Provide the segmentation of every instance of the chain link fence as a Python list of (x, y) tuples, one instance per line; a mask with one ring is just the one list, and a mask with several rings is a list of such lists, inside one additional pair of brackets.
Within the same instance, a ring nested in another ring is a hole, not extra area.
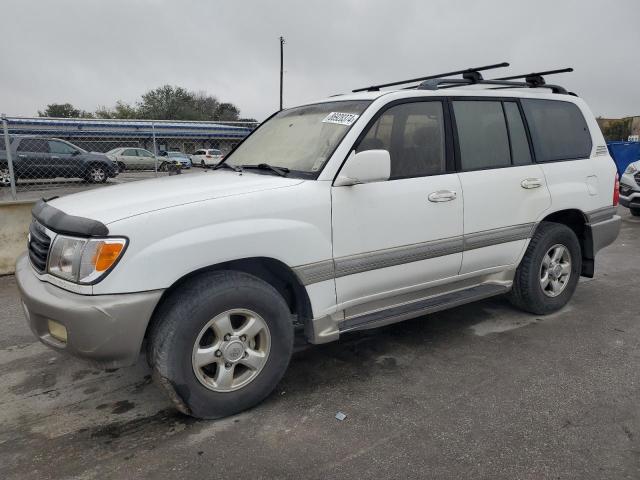
[(3, 116), (0, 137), (0, 201), (31, 200), (60, 196), (88, 189), (175, 174), (195, 174), (215, 165), (258, 125), (252, 122), (217, 122), (110, 120), (79, 118), (31, 118)]

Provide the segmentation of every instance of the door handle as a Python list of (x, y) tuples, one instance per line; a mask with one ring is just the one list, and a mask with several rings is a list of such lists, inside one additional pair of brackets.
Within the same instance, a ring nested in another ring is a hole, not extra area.
[(525, 189), (530, 189), (537, 188), (542, 186), (542, 182), (541, 179), (537, 178), (528, 178), (521, 181), (521, 187)]
[(447, 190), (438, 190), (440, 191), (433, 192), (428, 195), (428, 200), (435, 203), (451, 201), (456, 199), (457, 195), (455, 191)]
[(19, 154), (18, 157), (21, 158), (26, 158), (26, 155), (22, 154)]

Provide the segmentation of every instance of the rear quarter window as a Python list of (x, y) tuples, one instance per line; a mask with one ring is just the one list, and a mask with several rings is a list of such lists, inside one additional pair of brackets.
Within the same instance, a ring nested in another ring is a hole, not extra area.
[(537, 162), (547, 162), (585, 158), (590, 156), (592, 145), (590, 133), (585, 119), (579, 108), (573, 103), (561, 101), (536, 99), (522, 99), (521, 101), (530, 131)]

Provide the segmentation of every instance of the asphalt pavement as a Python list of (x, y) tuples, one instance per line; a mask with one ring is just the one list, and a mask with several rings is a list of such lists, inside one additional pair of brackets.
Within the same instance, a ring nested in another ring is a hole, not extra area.
[[(571, 303), (558, 313), (542, 318), (519, 312), (500, 297), (364, 333), (348, 335), (336, 343), (312, 347), (296, 354), (283, 381), (266, 401), (250, 411), (219, 421), (198, 421), (175, 412), (151, 378), (143, 357), (135, 367), (104, 371), (52, 351), (35, 341), (24, 321), (13, 276), (0, 277), (0, 479), (99, 478), (225, 478), (340, 478), (535, 479), (546, 478), (605, 479), (640, 479), (640, 330), (636, 286), (640, 280), (640, 221), (620, 207), (624, 226), (616, 243), (598, 254), (595, 278), (582, 280)], [(334, 418), (339, 411), (347, 415), (342, 421)]]

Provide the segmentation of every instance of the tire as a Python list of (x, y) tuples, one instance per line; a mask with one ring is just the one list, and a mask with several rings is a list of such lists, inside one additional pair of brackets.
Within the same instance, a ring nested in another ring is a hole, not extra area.
[(636, 217), (640, 216), (640, 209), (636, 208), (630, 208), (631, 215)]
[(87, 170), (85, 178), (90, 183), (103, 183), (107, 181), (108, 175), (104, 167), (98, 164), (94, 164), (89, 166)]
[(165, 161), (161, 163), (158, 168), (158, 171), (166, 172), (168, 170), (167, 163), (166, 161)]
[(6, 165), (0, 165), (0, 187), (7, 187), (11, 185), (11, 180), (8, 166)]
[(120, 172), (124, 172), (126, 169), (126, 165), (122, 162), (117, 162), (118, 166)]
[(203, 169), (206, 168), (206, 164), (204, 160), (201, 160), (201, 166)]
[[(511, 303), (522, 310), (539, 315), (546, 315), (557, 311), (566, 305), (575, 291), (581, 271), (582, 255), (580, 244), (574, 231), (562, 224), (547, 222), (542, 222), (535, 231), (524, 256), (516, 271), (513, 286), (509, 296)], [(564, 254), (558, 263), (561, 267), (554, 267), (554, 261), (549, 262), (549, 257), (562, 250), (555, 247), (564, 247), (568, 255), (569, 263), (568, 267)], [(563, 268), (568, 274), (563, 283), (563, 274), (555, 279), (558, 274)], [(543, 266), (543, 261), (550, 265), (549, 269)], [(547, 285), (543, 288), (544, 280), (548, 281)]]
[[(286, 302), (271, 285), (249, 274), (230, 271), (207, 272), (194, 277), (164, 300), (156, 314), (149, 338), (147, 355), (155, 380), (166, 392), (180, 412), (199, 418), (214, 419), (234, 414), (256, 405), (271, 393), (286, 371), (293, 349), (293, 322)], [(259, 334), (240, 337), (246, 314), (264, 327)], [(248, 369), (244, 362), (252, 361), (258, 351), (265, 352), (260, 368)], [(207, 325), (225, 317), (228, 312), (233, 312), (228, 328)], [(197, 366), (200, 351), (208, 354), (201, 367)], [(242, 353), (243, 343), (252, 345)], [(225, 332), (234, 334), (230, 338), (223, 336)], [(232, 381), (225, 373), (230, 371)]]

